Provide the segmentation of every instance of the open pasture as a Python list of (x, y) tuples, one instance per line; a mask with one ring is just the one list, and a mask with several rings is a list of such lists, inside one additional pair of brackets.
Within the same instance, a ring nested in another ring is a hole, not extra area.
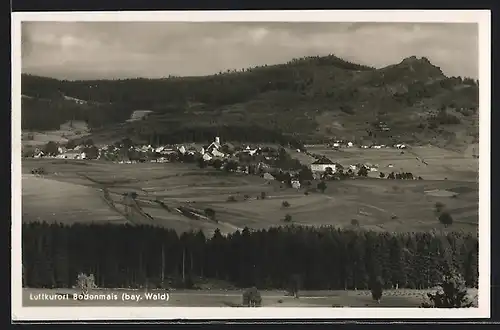
[[(79, 301), (73, 299), (72, 294), (76, 293), (76, 289), (41, 289), (23, 288), (23, 306), (27, 307), (44, 306), (88, 306), (152, 307), (241, 307), (243, 290), (169, 290), (169, 301), (156, 301), (143, 299), (139, 301), (125, 301), (121, 298), (123, 293), (139, 295), (144, 297), (145, 290), (111, 289), (94, 289), (91, 294), (115, 294), (118, 299), (114, 300), (93, 300)], [(285, 291), (260, 291), (262, 298), (262, 307), (396, 307), (400, 308), (419, 307), (430, 290), (416, 290), (405, 289), (401, 290), (385, 290), (380, 305), (373, 301), (370, 292), (365, 290), (351, 291), (301, 291), (299, 300), (285, 295)], [(71, 299), (63, 300), (35, 300), (36, 295), (41, 293), (52, 294), (69, 294)], [(469, 293), (469, 299), (477, 304), (477, 290), (471, 289)], [(151, 290), (148, 292), (167, 292), (160, 290)]]
[[(123, 164), (95, 161), (43, 160), (23, 160), (23, 220), (28, 221), (56, 221), (67, 222), (118, 221), (139, 224), (152, 224), (174, 229), (179, 232), (200, 229), (210, 236), (217, 227), (225, 234), (246, 227), (257, 229), (290, 224), (320, 226), (352, 227), (355, 219), (360, 228), (384, 231), (415, 231), (441, 229), (433, 209), (437, 201), (445, 204), (455, 221), (451, 229), (476, 232), (478, 221), (478, 183), (466, 181), (440, 180), (394, 180), (362, 179), (327, 182), (327, 188), (324, 194), (316, 193), (305, 194), (305, 188), (299, 189), (284, 188), (276, 181), (269, 182), (259, 177), (240, 174), (228, 174), (209, 168), (200, 170), (195, 164), (161, 164), (157, 163)], [(137, 195), (134, 206), (127, 209), (124, 194), (134, 191)], [(31, 168), (43, 167), (47, 173), (42, 177), (36, 177), (30, 174)], [(207, 218), (204, 211), (209, 208), (215, 211), (215, 219)], [(284, 222), (286, 214), (291, 216), (291, 222)], [(439, 191), (453, 192), (439, 195)], [(260, 198), (263, 191), (266, 198)]]
[[(391, 172), (411, 172), (416, 177), (420, 176), (427, 180), (452, 180), (477, 182), (478, 178), (478, 160), (466, 153), (460, 153), (432, 146), (418, 147), (413, 147), (409, 149), (401, 150), (393, 148), (372, 149), (350, 148), (344, 148), (336, 150), (322, 146), (314, 146), (307, 149), (311, 153), (324, 155), (333, 161), (339, 163), (344, 166), (360, 163), (370, 163), (378, 166), (378, 172), (371, 172), (369, 175), (377, 178), (380, 172), (387, 174)], [(297, 153), (293, 156), (306, 164), (312, 163), (315, 160), (308, 156)]]

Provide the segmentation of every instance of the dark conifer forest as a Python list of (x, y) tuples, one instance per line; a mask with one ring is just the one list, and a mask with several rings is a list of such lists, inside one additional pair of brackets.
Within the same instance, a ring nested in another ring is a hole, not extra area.
[(254, 231), (247, 229), (225, 236), (217, 230), (212, 237), (207, 237), (201, 232), (189, 232), (178, 235), (175, 231), (158, 227), (103, 224), (76, 224), (71, 226), (42, 223), (25, 223), (23, 227), (23, 286), (37, 288), (72, 287), (79, 273), (94, 273), (97, 286), (110, 288), (127, 287), (176, 287), (195, 288), (196, 279), (210, 279), (226, 281), (237, 287), (255, 286), (260, 289), (288, 289), (295, 278), (300, 278), (301, 289), (322, 290), (367, 289), (374, 279), (381, 278), (385, 287), (411, 288), (420, 289), (432, 287), (440, 282), (444, 274), (455, 271), (461, 274), (469, 287), (477, 287), (478, 275), (478, 239), (475, 235), (459, 232), (431, 232), (394, 233), (336, 229), (332, 227), (315, 228), (294, 226), (279, 227)]

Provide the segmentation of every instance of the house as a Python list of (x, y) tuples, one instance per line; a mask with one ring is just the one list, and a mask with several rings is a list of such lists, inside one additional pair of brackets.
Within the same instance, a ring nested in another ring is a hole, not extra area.
[(245, 153), (251, 155), (249, 156), (253, 156), (257, 153), (258, 149), (253, 149), (249, 147), (251, 146), (247, 146), (243, 151)]
[(84, 152), (81, 153), (77, 152), (68, 152), (61, 155), (62, 157), (60, 158), (69, 159), (85, 159), (85, 155), (86, 156)]
[(202, 157), (204, 161), (209, 161), (213, 159), (213, 156), (209, 153), (204, 153)]
[(349, 147), (353, 147), (353, 143), (352, 142), (348, 142), (347, 145)]
[(292, 187), (296, 189), (300, 189), (301, 185), (299, 181), (297, 180), (292, 180), (291, 183)]
[(178, 149), (178, 150), (181, 154), (185, 154), (186, 152), (186, 148), (184, 146), (180, 146)]
[(274, 176), (269, 173), (264, 173), (263, 178), (267, 180), (275, 180)]
[(215, 149), (215, 150), (219, 150), (221, 147), (220, 139), (219, 137), (215, 137), (215, 139), (206, 149), (207, 152), (210, 152)]
[(325, 172), (327, 168), (331, 168), (333, 173), (334, 172), (336, 171), (337, 165), (332, 161), (326, 157), (323, 157), (312, 163), (310, 167), (312, 172)]
[(225, 154), (221, 151), (221, 147), (220, 138), (218, 137), (216, 137), (214, 141), (208, 147), (204, 148), (203, 147), (204, 152), (208, 152), (209, 153), (215, 157), (225, 157)]

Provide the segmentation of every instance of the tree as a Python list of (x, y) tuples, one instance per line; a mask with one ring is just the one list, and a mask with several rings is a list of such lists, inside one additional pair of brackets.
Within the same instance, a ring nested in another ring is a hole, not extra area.
[(91, 290), (97, 287), (95, 283), (95, 279), (93, 274), (88, 275), (84, 273), (80, 273), (77, 278), (77, 286), (81, 291), (82, 294), (88, 294), (90, 290)]
[(262, 199), (266, 199), (267, 195), (266, 196), (266, 192), (261, 192), (260, 197)]
[(220, 169), (223, 165), (223, 164), (222, 160), (218, 159), (216, 159), (212, 162), (212, 166), (216, 169)]
[(252, 288), (246, 290), (243, 294), (243, 306), (250, 307), (261, 307), (262, 303), (262, 298), (260, 293), (256, 287), (252, 287)]
[(321, 191), (323, 194), (327, 188), (327, 186), (325, 182), (323, 181), (319, 182), (317, 185), (317, 189)]
[(363, 177), (367, 177), (368, 173), (368, 169), (364, 166), (361, 166), (361, 167), (358, 172), (358, 176)]
[(313, 174), (310, 168), (306, 166), (305, 166), (298, 172), (299, 181), (302, 182), (314, 179)]
[(231, 160), (227, 162), (224, 167), (224, 170), (228, 172), (235, 171), (238, 169), (238, 163), (234, 161)]
[(332, 167), (326, 167), (325, 170), (324, 174), (327, 176), (329, 176), (333, 175), (333, 171)]
[(134, 145), (133, 141), (129, 138), (128, 137), (123, 139), (122, 139), (121, 143), (124, 147), (128, 149), (129, 148), (133, 146), (134, 146)]
[(45, 155), (53, 156), (57, 155), (59, 152), (59, 147), (57, 143), (53, 141), (49, 141), (45, 146), (43, 151)]
[(290, 214), (286, 214), (284, 218), (284, 222), (291, 222), (292, 220), (292, 216)]
[(282, 203), (282, 207), (286, 207), (285, 208), (290, 206), (290, 203), (287, 201), (283, 201)]
[(69, 140), (66, 145), (66, 148), (69, 149), (74, 149), (77, 145), (76, 140)]
[(445, 275), (438, 291), (434, 293), (428, 293), (427, 295), (428, 301), (422, 302), (422, 307), (427, 308), (469, 308), (474, 306), (474, 303), (470, 301), (463, 277), (459, 274), (455, 272), (452, 272)]
[(380, 178), (384, 178), (385, 176), (386, 175), (382, 172), (380, 172), (379, 176)]
[(435, 211), (438, 215), (439, 214), (444, 210), (445, 206), (446, 205), (441, 202), (436, 202), (435, 205)]
[(207, 165), (203, 158), (200, 157), (198, 160), (198, 165), (200, 169), (206, 168), (207, 166)]
[(300, 274), (295, 274), (291, 276), (289, 293), (297, 299), (299, 298), (299, 293), (301, 286), (301, 278)]
[(383, 294), (383, 285), (384, 285), (383, 281), (381, 277), (377, 277), (372, 283), (370, 290), (371, 290), (372, 297), (379, 305)]
[(439, 222), (445, 226), (445, 228), (452, 225), (453, 223), (453, 219), (450, 213), (445, 211), (446, 212), (442, 212), (439, 216)]
[(99, 156), (99, 150), (96, 146), (92, 145), (92, 146), (84, 148), (85, 156), (88, 159), (97, 159)]

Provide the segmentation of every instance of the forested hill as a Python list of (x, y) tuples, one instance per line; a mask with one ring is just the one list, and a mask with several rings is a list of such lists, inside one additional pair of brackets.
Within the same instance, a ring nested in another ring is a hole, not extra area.
[[(22, 75), (23, 113), (23, 128), (34, 130), (56, 129), (61, 123), (70, 119), (82, 119), (87, 121), (96, 134), (113, 133), (119, 138), (125, 135), (144, 139), (153, 134), (161, 136), (167, 142), (173, 139), (202, 140), (211, 134), (226, 133), (226, 140), (241, 140), (250, 138), (237, 134), (257, 129), (262, 133), (259, 138), (265, 139), (278, 136), (289, 136), (304, 142), (341, 138), (367, 142), (394, 141), (416, 143), (439, 143), (461, 145), (475, 142), (478, 134), (478, 82), (472, 79), (446, 76), (426, 58), (409, 57), (397, 64), (378, 69), (348, 62), (332, 55), (324, 57), (309, 57), (293, 60), (284, 64), (229, 71), (202, 77), (170, 77), (162, 79), (142, 79), (79, 81), (65, 81), (28, 75)], [(128, 119), (134, 110), (153, 110), (153, 115), (139, 122), (116, 125)], [(390, 129), (380, 129), (380, 122)]]

